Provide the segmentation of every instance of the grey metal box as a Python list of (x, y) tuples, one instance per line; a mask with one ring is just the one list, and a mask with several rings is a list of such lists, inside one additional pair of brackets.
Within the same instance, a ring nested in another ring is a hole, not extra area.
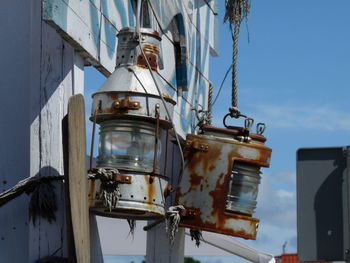
[(298, 256), (301, 261), (344, 261), (349, 259), (349, 185), (350, 147), (334, 147), (332, 148), (306, 148), (297, 150), (297, 222), (298, 244)]

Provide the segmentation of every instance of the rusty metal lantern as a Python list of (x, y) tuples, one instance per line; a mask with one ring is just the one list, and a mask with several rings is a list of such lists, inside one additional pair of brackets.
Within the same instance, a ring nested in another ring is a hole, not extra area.
[(182, 179), (177, 191), (177, 203), (185, 207), (184, 215), (181, 221), (181, 226), (251, 239), (255, 239), (259, 220), (252, 217), (256, 206), (256, 202), (261, 175), (260, 168), (269, 166), (271, 153), (271, 149), (264, 145), (266, 138), (260, 134), (251, 134), (247, 128), (236, 127), (218, 128), (202, 124), (200, 135), (188, 134), (186, 139), (185, 156), (185, 167)]
[[(167, 186), (168, 177), (162, 172), (160, 164), (162, 153), (161, 137), (171, 126), (165, 107), (172, 113), (175, 103), (171, 98), (166, 96), (167, 90), (161, 90), (161, 95), (156, 86), (155, 80), (159, 87), (164, 87), (158, 73), (153, 80), (149, 70), (156, 72), (161, 60), (160, 44), (161, 38), (156, 31), (146, 28), (141, 28), (137, 35), (135, 28), (125, 28), (119, 31), (118, 40), (116, 67), (115, 71), (107, 80), (97, 93), (93, 94), (93, 103), (91, 120), (100, 125), (100, 132), (99, 153), (96, 167), (115, 171), (113, 177), (118, 184), (118, 201), (112, 209), (105, 208), (99, 194), (101, 185), (95, 180), (91, 181), (90, 200), (90, 211), (105, 216), (132, 219), (151, 219), (164, 216), (164, 192)], [(164, 104), (160, 95), (163, 96)]]

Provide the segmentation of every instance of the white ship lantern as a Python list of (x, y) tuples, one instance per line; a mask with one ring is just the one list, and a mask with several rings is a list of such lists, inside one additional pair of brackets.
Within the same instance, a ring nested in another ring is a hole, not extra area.
[(155, 81), (161, 89), (164, 86), (158, 74), (151, 75), (150, 70), (156, 73), (161, 61), (160, 43), (161, 39), (158, 33), (151, 29), (142, 28), (139, 35), (134, 28), (124, 28), (118, 33), (117, 63), (115, 71), (106, 81), (99, 91), (93, 94), (93, 103), (91, 120), (100, 125), (100, 132), (99, 151), (96, 168), (106, 169), (109, 174), (114, 178), (118, 188), (117, 199), (109, 209), (102, 202), (101, 190), (97, 180), (92, 180), (90, 193), (91, 203), (91, 211), (105, 216), (132, 219), (150, 219), (164, 216), (164, 191), (166, 190), (168, 178), (161, 169), (162, 150), (167, 146), (161, 144), (161, 136), (167, 133), (168, 129), (172, 127), (166, 112), (165, 104), (171, 115), (175, 102), (167, 94), (166, 89), (158, 91)]
[(261, 175), (260, 168), (269, 166), (271, 153), (271, 149), (264, 145), (266, 138), (260, 134), (251, 134), (248, 129), (238, 127), (218, 128), (211, 126), (203, 125), (201, 134), (197, 135), (189, 134), (186, 139), (185, 158), (185, 170), (177, 194), (177, 204), (183, 205), (186, 210), (181, 222), (181, 226), (251, 239), (255, 239), (259, 220), (252, 217), (255, 207)]

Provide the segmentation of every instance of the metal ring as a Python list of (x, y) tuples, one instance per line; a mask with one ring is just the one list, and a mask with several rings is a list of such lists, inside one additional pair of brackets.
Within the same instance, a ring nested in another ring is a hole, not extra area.
[(256, 126), (256, 130), (257, 134), (262, 135), (263, 135), (264, 131), (265, 133), (266, 128), (266, 124), (264, 123), (258, 123)]
[(223, 119), (223, 125), (228, 129), (229, 128), (226, 124), (226, 120), (229, 115), (230, 117), (230, 113), (228, 113), (228, 115), (227, 113)]

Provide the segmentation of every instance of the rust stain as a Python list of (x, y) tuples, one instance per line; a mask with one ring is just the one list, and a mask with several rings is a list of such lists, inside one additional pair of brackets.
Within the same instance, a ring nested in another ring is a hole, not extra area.
[(155, 181), (150, 178), (152, 177), (148, 175), (144, 177), (145, 179), (145, 184), (147, 188), (147, 201), (152, 204), (154, 202), (153, 200), (155, 199), (156, 187)]
[(173, 191), (173, 187), (169, 184), (167, 184), (166, 188), (165, 186), (164, 195), (165, 199), (166, 198), (171, 195), (172, 191)]
[[(217, 226), (222, 229), (225, 225), (225, 223), (227, 218), (223, 215), (226, 209), (226, 203), (230, 180), (230, 173), (227, 174), (221, 173), (216, 183), (215, 189), (213, 191), (209, 192), (209, 194), (212, 198), (213, 202), (212, 211), (211, 215), (217, 218)], [(224, 181), (225, 182), (221, 183), (220, 182), (224, 176)]]
[(218, 146), (214, 144), (209, 144), (209, 149), (207, 152), (203, 152), (190, 149), (187, 149), (186, 154), (186, 159), (188, 162), (188, 168), (190, 172), (194, 172), (197, 166), (198, 166), (202, 165), (204, 172), (208, 172), (213, 170), (214, 168), (215, 170), (215, 164), (218, 160), (220, 158), (221, 152), (221, 147)]
[(190, 181), (191, 186), (196, 186), (200, 185), (203, 178), (202, 176), (198, 176), (197, 174), (193, 172), (192, 174), (191, 172)]
[(246, 147), (252, 148), (258, 151), (258, 159), (256, 160), (249, 159), (247, 156), (241, 155), (238, 151), (239, 147), (235, 147), (229, 152), (227, 157), (228, 159), (228, 165), (227, 169), (232, 169), (234, 161), (241, 161), (255, 165), (263, 167), (269, 167), (270, 163), (270, 158), (272, 150), (269, 147), (262, 145), (254, 143), (250, 143), (243, 146)]
[(149, 44), (145, 44), (143, 47), (144, 51), (147, 52), (153, 52), (157, 54), (159, 54), (159, 50), (157, 46), (151, 45)]
[(158, 37), (160, 37), (160, 36), (159, 32), (155, 31), (154, 32), (153, 30), (152, 35), (154, 35)]
[[(157, 71), (158, 64), (157, 63), (157, 56), (153, 54), (147, 53), (145, 54), (149, 64), (150, 64), (151, 68), (153, 71)], [(148, 68), (147, 62), (145, 60), (143, 56), (144, 55), (139, 55), (137, 59), (137, 66), (141, 67), (142, 68)]]
[[(216, 181), (215, 188), (209, 192), (209, 196), (213, 201), (210, 213), (216, 219), (215, 223), (207, 222), (203, 222), (199, 215), (196, 214), (194, 217), (186, 217), (180, 222), (182, 226), (205, 230), (213, 232), (241, 237), (247, 239), (256, 239), (256, 227), (259, 220), (250, 216), (230, 212), (226, 210), (226, 205), (227, 197), (230, 185), (230, 179), (234, 161), (237, 160), (243, 161), (260, 166), (268, 167), (271, 153), (271, 149), (262, 144), (264, 139), (256, 136), (248, 143), (235, 141), (231, 142), (226, 139), (218, 139), (206, 138), (199, 135), (190, 135), (186, 138), (192, 142), (204, 143), (209, 145), (209, 150), (206, 152), (194, 149), (189, 146), (185, 151), (185, 157), (187, 165), (187, 171), (182, 179), (189, 181), (191, 185), (189, 191), (201, 198), (208, 198), (201, 193), (205, 186), (208, 187), (208, 178), (214, 177)], [(260, 154), (257, 154), (258, 160), (253, 160), (241, 155), (239, 150), (242, 146), (255, 149)], [(228, 220), (244, 220), (248, 226), (247, 229), (232, 229), (227, 226)], [(215, 167), (220, 161), (227, 162), (227, 167), (224, 167), (220, 174), (214, 174)], [(232, 144), (231, 149), (221, 157), (223, 149), (226, 149), (226, 144)], [(177, 200), (187, 193), (181, 193), (181, 188), (177, 194)], [(190, 207), (187, 209), (204, 209), (200, 207)], [(241, 132), (238, 130), (232, 132), (235, 133)], [(226, 158), (221, 161), (220, 158)]]
[(117, 100), (118, 98), (118, 93), (114, 92), (109, 92), (108, 94), (113, 100)]

